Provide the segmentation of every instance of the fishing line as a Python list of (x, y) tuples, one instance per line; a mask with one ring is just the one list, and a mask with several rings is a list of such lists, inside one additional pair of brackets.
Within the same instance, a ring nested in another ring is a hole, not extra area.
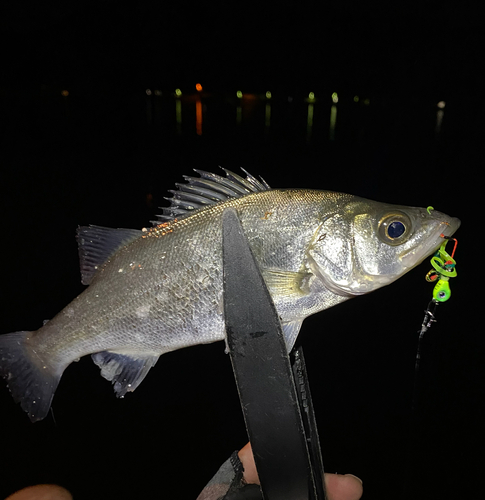
[[(427, 274), (425, 279), (429, 282), (436, 283), (433, 292), (433, 297), (427, 306), (419, 334), (415, 366), (414, 384), (412, 410), (414, 411), (417, 405), (418, 383), (419, 366), (421, 359), (421, 351), (424, 335), (429, 328), (437, 321), (435, 316), (438, 305), (449, 300), (451, 296), (451, 290), (449, 284), (449, 279), (457, 276), (456, 267), (456, 263), (454, 256), (458, 241), (454, 238), (448, 237), (441, 235), (445, 240), (436, 253), (432, 256), (431, 261), (432, 268)], [(450, 240), (456, 241), (455, 242), (451, 255), (447, 254), (446, 247)]]
[[(410, 478), (414, 471), (413, 465), (415, 461), (414, 453), (421, 444), (418, 435), (414, 435), (419, 431), (418, 400), (419, 372), (423, 345), (423, 341), (425, 334), (434, 323), (437, 322), (436, 315), (437, 308), (440, 304), (449, 300), (451, 293), (449, 285), (449, 279), (456, 276), (456, 263), (454, 258), (457, 242), (455, 238), (447, 237), (441, 234), (444, 239), (443, 243), (438, 250), (431, 258), (432, 269), (427, 273), (426, 278), (427, 281), (435, 284), (433, 291), (432, 297), (425, 311), (419, 334), (415, 363), (413, 391), (409, 430), (409, 437), (407, 443), (407, 473)], [(401, 498), (408, 499), (414, 496), (416, 486), (410, 481), (403, 483), (403, 488), (401, 492)], [(451, 255), (446, 252), (446, 246), (451, 239), (455, 242)], [(428, 207), (428, 210), (433, 207)]]

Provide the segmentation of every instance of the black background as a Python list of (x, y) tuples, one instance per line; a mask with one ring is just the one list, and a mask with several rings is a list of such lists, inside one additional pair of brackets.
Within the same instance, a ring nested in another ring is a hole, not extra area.
[[(391, 286), (306, 319), (301, 331), (327, 472), (352, 472), (364, 479), (365, 498), (482, 498), (485, 343), (480, 322), (482, 154), (482, 34), (479, 12), (463, 3), (444, 2), (327, 4), (307, 2), (243, 3), (228, 8), (225, 3), (51, 2), (35, 6), (4, 3), (0, 17), (2, 69), (0, 81), (2, 130), (0, 139), (2, 239), (2, 333), (37, 329), (81, 292), (74, 232), (77, 226), (89, 223), (115, 227), (144, 227), (165, 201), (162, 197), (194, 167), (216, 172), (218, 164), (237, 171), (240, 165), (265, 178), (273, 187), (305, 187), (340, 190), (382, 201), (435, 208), (462, 219), (456, 258), (459, 276), (452, 284), (453, 298), (438, 309), (438, 323), (425, 335), (417, 412), (411, 412), (417, 333), (433, 288), (422, 279), (430, 267), (427, 262)], [(222, 342), (165, 354), (135, 393), (119, 401), (88, 357), (66, 369), (53, 404), (54, 417), (32, 425), (3, 388), (0, 392), (0, 497), (29, 484), (52, 482), (66, 486), (77, 498), (194, 498), (225, 459), (245, 443), (246, 435), (230, 364)], [(242, 99), (242, 124), (237, 124), (235, 90), (258, 94), (273, 91), (271, 128), (264, 129), (264, 101)], [(199, 80), (204, 86), (203, 134), (196, 135), (194, 87)], [(173, 91), (178, 86), (184, 91), (182, 132), (176, 132)], [(329, 140), (330, 95), (339, 92), (336, 140)], [(305, 98), (311, 90), (316, 94), (312, 135), (308, 137)], [(441, 131), (436, 133), (437, 102), (446, 101)]]

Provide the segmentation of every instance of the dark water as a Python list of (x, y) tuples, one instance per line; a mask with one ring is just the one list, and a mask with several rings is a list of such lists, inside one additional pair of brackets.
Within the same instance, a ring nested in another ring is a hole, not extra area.
[[(410, 412), (417, 333), (432, 290), (423, 278), (430, 266), (426, 262), (391, 286), (306, 319), (300, 337), (305, 350), (327, 472), (350, 472), (364, 478), (365, 498), (478, 498), (473, 482), (465, 484), (455, 478), (477, 473), (481, 461), (469, 459), (483, 443), (482, 424), (485, 414), (484, 344), (479, 328), (464, 327), (464, 318), (471, 319), (466, 283), (473, 270), (466, 195), (473, 186), (481, 160), (477, 146), (479, 138), (471, 112), (455, 100), (437, 108), (437, 99), (391, 99), (387, 96), (343, 94), (334, 103), (330, 92), (309, 102), (307, 94), (246, 94), (239, 99), (234, 92), (173, 95), (172, 90), (131, 93), (101, 88), (94, 93), (61, 95), (61, 88), (44, 87), (41, 92), (9, 94), (4, 116), (8, 125), (0, 140), (2, 155), (2, 300), (1, 333), (36, 329), (82, 291), (74, 235), (77, 225), (95, 224), (116, 227), (144, 227), (166, 202), (163, 196), (195, 168), (217, 171), (219, 165), (236, 171), (242, 166), (275, 187), (308, 187), (344, 191), (373, 199), (409, 205), (429, 206), (463, 219), (457, 255), (459, 278), (452, 285), (453, 299), (439, 308), (439, 322), (427, 333), (423, 353), (418, 412), (413, 417)], [(246, 443), (245, 430), (230, 364), (221, 343), (165, 354), (135, 393), (118, 401), (95, 365), (86, 358), (68, 368), (55, 395), (53, 417), (33, 426), (3, 388), (0, 392), (1, 452), (0, 497), (23, 486), (41, 482), (59, 483), (72, 491), (75, 498), (194, 498), (230, 453)]]

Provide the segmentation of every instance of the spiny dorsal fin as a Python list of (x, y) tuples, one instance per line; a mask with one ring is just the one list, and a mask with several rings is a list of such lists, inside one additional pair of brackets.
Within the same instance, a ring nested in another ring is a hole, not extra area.
[(133, 229), (115, 229), (92, 225), (86, 226), (78, 227), (76, 237), (78, 243), (82, 280), (82, 284), (89, 285), (98, 268), (112, 256), (117, 250), (140, 236), (144, 231)]
[(196, 169), (193, 170), (201, 176), (199, 177), (184, 176), (187, 184), (176, 183), (178, 190), (169, 190), (174, 195), (170, 198), (165, 198), (171, 203), (169, 207), (162, 207), (163, 214), (157, 216), (160, 220), (152, 222), (157, 225), (162, 221), (169, 221), (175, 218), (179, 219), (191, 214), (192, 211), (233, 198), (244, 196), (253, 192), (263, 191), (271, 189), (269, 185), (263, 179), (259, 180), (242, 168), (241, 169), (246, 175), (245, 179), (227, 169), (223, 168), (226, 174), (225, 178), (216, 174)]

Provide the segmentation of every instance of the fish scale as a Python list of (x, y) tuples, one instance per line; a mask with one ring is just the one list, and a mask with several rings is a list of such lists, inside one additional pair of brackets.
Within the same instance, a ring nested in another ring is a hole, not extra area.
[[(78, 234), (83, 282), (90, 286), (37, 332), (18, 332), (0, 336), (0, 372), (5, 378), (14, 398), (35, 422), (45, 417), (62, 373), (70, 363), (82, 356), (91, 354), (102, 375), (113, 383), (116, 395), (121, 396), (136, 389), (162, 353), (197, 344), (211, 343), (225, 338), (222, 298), (222, 214), (228, 206), (236, 209), (250, 246), (267, 285), (281, 320), (287, 346), (291, 350), (304, 318), (350, 298), (391, 283), (420, 262), (439, 247), (444, 232), (448, 237), (459, 227), (459, 221), (436, 211), (385, 204), (342, 193), (304, 189), (272, 189), (246, 172), (246, 179), (226, 170), (226, 178), (198, 170), (200, 178), (187, 177), (160, 218), (163, 222), (144, 230), (111, 229), (94, 226), (79, 228)], [(195, 208), (190, 208), (194, 195), (202, 200)]]

